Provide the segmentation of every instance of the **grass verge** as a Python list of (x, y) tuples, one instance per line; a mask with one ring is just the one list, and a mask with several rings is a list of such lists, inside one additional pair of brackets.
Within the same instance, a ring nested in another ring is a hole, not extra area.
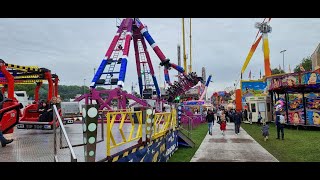
[(320, 162), (320, 132), (318, 131), (303, 130), (291, 129), (285, 128), (284, 130), (285, 140), (280, 140), (276, 139), (277, 135), (277, 131), (274, 124), (270, 124), (269, 134), (270, 134), (269, 140), (265, 142), (263, 139), (261, 131), (261, 126), (257, 126), (256, 124), (241, 124), (241, 127), (251, 136), (262, 146), (276, 158), (281, 162)]
[(183, 147), (179, 147), (178, 149), (172, 156), (169, 160), (168, 162), (190, 162), (190, 161), (199, 147), (201, 143), (206, 135), (208, 130), (208, 126), (207, 123), (202, 123), (204, 124), (200, 124), (196, 129), (192, 130), (192, 134), (191, 138), (195, 143), (195, 147), (193, 148)]

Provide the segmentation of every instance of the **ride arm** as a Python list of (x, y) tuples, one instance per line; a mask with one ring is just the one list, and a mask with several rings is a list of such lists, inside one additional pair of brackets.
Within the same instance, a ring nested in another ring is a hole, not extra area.
[[(138, 27), (140, 32), (148, 42), (151, 47), (152, 47), (154, 51), (161, 61), (160, 65), (166, 67), (164, 68), (168, 70), (171, 67), (175, 69), (179, 72), (186, 76), (185, 70), (180, 66), (177, 65), (173, 63), (170, 63), (170, 59), (167, 59), (159, 47), (155, 42), (154, 40), (149, 33), (147, 29), (141, 22), (138, 18), (135, 18), (135, 23), (137, 27)], [(168, 78), (166, 78), (166, 73), (165, 76), (167, 83), (169, 83), (170, 79)], [(167, 75), (168, 77), (168, 72)]]
[(207, 91), (208, 86), (211, 81), (212, 75), (209, 75), (209, 76), (206, 82), (204, 91), (203, 92), (199, 100), (201, 101), (201, 99), (202, 101)]

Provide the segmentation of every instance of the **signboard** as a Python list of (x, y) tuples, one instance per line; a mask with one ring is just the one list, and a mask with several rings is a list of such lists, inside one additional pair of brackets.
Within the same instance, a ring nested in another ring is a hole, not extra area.
[(242, 90), (241, 88), (242, 94), (242, 102), (246, 102), (246, 98), (248, 97), (255, 96), (264, 96), (268, 95), (268, 92), (266, 88), (267, 84), (266, 82), (262, 81), (242, 81), (241, 84)]
[(46, 130), (52, 130), (53, 128), (53, 126), (52, 125), (44, 124), (17, 124), (17, 128), (20, 129), (31, 129)]
[(79, 115), (80, 113), (79, 102), (61, 102), (61, 108), (63, 116), (70, 115)]
[(199, 94), (198, 89), (199, 88), (191, 88), (191, 89), (185, 92), (185, 94), (190, 95), (198, 95)]
[(201, 105), (205, 104), (205, 101), (186, 101), (182, 103), (185, 105)]

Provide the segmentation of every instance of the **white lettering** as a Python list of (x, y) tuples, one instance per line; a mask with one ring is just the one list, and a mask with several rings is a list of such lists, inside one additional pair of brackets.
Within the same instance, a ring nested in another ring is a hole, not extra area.
[(167, 156), (173, 152), (176, 148), (176, 144), (173, 144), (168, 150), (167, 148), (166, 156)]

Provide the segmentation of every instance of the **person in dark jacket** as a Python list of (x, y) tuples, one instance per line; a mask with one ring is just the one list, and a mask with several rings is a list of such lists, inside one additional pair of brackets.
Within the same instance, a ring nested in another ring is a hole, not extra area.
[(49, 115), (48, 111), (48, 107), (49, 108), (47, 104), (44, 100), (42, 101), (41, 101), (38, 107), (38, 112), (40, 113), (39, 118), (39, 122), (48, 122)]
[(276, 120), (275, 124), (276, 122), (277, 132), (277, 138), (275, 139), (280, 139), (280, 130), (281, 132), (281, 136), (283, 141), (284, 139), (284, 124), (281, 124), (280, 121), (280, 116), (282, 116), (279, 110), (277, 110), (276, 113)]
[(240, 111), (238, 112), (236, 112), (234, 116), (235, 130), (236, 135), (238, 135), (240, 132), (240, 128), (242, 117), (242, 112)]
[(263, 138), (264, 136), (264, 141), (268, 140), (269, 132), (269, 127), (267, 123), (265, 121), (263, 124), (262, 131), (261, 129), (262, 133)]
[(214, 113), (210, 110), (209, 109), (206, 117), (206, 121), (208, 122), (208, 130), (210, 135), (212, 135), (212, 127), (214, 124)]
[(244, 117), (243, 121), (247, 121), (248, 119), (248, 112), (246, 108), (244, 111)]
[(252, 123), (252, 113), (253, 112), (249, 111), (249, 119), (251, 125)]

